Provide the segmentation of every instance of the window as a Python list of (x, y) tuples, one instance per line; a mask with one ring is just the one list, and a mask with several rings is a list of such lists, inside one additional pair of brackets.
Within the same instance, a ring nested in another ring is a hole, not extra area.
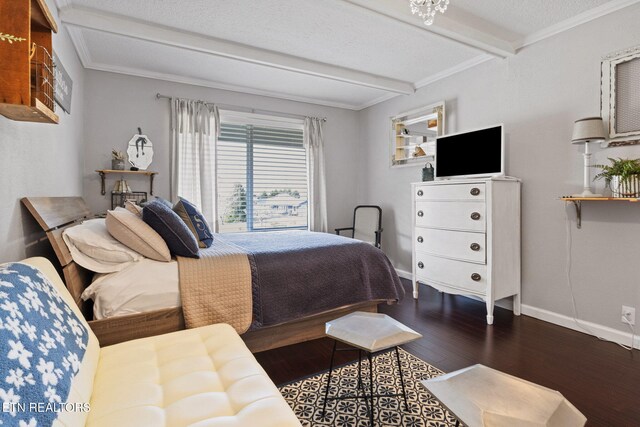
[(217, 184), (217, 212), (219, 232), (263, 231), (278, 229), (308, 229), (308, 197), (306, 155), (303, 143), (303, 127), (301, 121), (241, 113), (221, 112), (221, 133), (218, 140), (216, 176)]

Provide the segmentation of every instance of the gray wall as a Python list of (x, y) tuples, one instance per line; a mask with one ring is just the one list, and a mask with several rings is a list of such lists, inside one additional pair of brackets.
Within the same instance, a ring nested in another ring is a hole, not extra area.
[[(73, 87), (71, 115), (66, 114), (58, 107), (56, 111), (60, 118), (59, 125), (21, 122), (13, 121), (0, 115), (0, 262), (22, 259), (26, 256), (39, 254), (41, 248), (33, 246), (26, 247), (36, 235), (37, 227), (28, 213), (21, 207), (20, 198), (26, 196), (82, 196), (82, 172), (84, 157), (82, 148), (84, 111), (83, 102), (83, 70), (66, 30), (60, 24), (60, 32), (53, 35), (53, 47), (73, 81)], [(53, 1), (47, 1), (50, 8), (59, 23)]]
[[(204, 100), (217, 103), (277, 112), (309, 116), (328, 117), (325, 126), (325, 155), (327, 159), (327, 187), (329, 227), (347, 226), (351, 218), (357, 192), (357, 166), (362, 163), (357, 142), (359, 138), (357, 112), (253, 95), (117, 74), (86, 70), (86, 116), (84, 190), (85, 198), (95, 212), (104, 211), (110, 207), (109, 194), (101, 197), (99, 179), (95, 169), (110, 167), (112, 146), (123, 151), (139, 125), (154, 144), (154, 159), (149, 169), (160, 172), (156, 179), (154, 195), (169, 198), (169, 101), (165, 99), (158, 100), (154, 97), (158, 92), (173, 96)], [(148, 191), (147, 178), (126, 178), (133, 189)], [(117, 178), (112, 176), (107, 183), (107, 191), (111, 190)]]
[[(384, 247), (397, 268), (411, 271), (411, 220), (409, 183), (420, 180), (420, 168), (390, 169), (389, 164), (389, 117), (401, 112), (442, 100), (446, 100), (448, 132), (452, 132), (504, 122), (507, 135), (507, 174), (523, 179), (522, 220), (523, 303), (571, 317), (571, 300), (566, 280), (566, 214), (571, 220), (570, 229), (573, 240), (573, 282), (579, 318), (628, 332), (620, 321), (622, 304), (640, 308), (640, 290), (636, 260), (640, 255), (640, 207), (626, 203), (585, 203), (583, 210), (583, 228), (576, 231), (573, 208), (558, 200), (558, 196), (577, 192), (582, 186), (582, 148), (570, 144), (573, 120), (599, 114), (600, 59), (606, 54), (635, 45), (640, 39), (640, 6), (636, 5), (524, 48), (515, 57), (503, 60), (496, 59), (423, 88), (411, 96), (398, 97), (363, 111), (361, 118), (361, 141), (367, 167), (360, 168), (363, 191), (358, 202), (382, 204), (384, 211)], [(640, 157), (640, 146), (621, 149), (596, 150), (595, 161), (599, 163), (616, 156)]]

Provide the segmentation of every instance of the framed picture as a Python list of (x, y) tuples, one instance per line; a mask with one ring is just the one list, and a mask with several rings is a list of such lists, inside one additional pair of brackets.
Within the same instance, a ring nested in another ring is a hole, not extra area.
[(56, 102), (66, 113), (70, 114), (72, 91), (72, 81), (69, 75), (63, 66), (54, 50), (53, 54), (54, 68), (54, 79), (55, 83), (54, 94), (54, 98)]
[(601, 115), (607, 130), (609, 140), (602, 146), (615, 146), (640, 144), (640, 46), (631, 48), (613, 53), (603, 58), (601, 66)]

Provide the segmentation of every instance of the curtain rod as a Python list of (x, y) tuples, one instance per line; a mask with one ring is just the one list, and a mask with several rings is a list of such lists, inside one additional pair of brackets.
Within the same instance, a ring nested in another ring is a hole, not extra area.
[[(298, 115), (294, 114), (277, 112), (266, 110), (261, 110), (238, 106), (233, 105), (217, 104), (210, 102), (202, 100), (195, 100), (201, 102), (208, 105), (217, 105), (219, 108), (237, 111), (249, 110), (249, 112), (257, 114), (263, 113), (264, 114), (278, 115), (287, 117), (304, 119), (309, 116)], [(159, 93), (156, 94), (156, 99), (172, 99), (173, 97)], [(312, 118), (316, 118), (324, 122), (328, 121), (326, 117), (309, 117)]]

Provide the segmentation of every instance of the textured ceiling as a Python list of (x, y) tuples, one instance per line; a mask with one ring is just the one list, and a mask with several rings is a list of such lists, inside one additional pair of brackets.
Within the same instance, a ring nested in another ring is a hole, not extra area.
[[(108, 0), (56, 0), (62, 11), (62, 20), (74, 28), (72, 36), (86, 67), (219, 87), (358, 109), (393, 95), (397, 82), (410, 88), (469, 66), (488, 56), (483, 47), (428, 31), (410, 12), (406, 0), (372, 0), (365, 2), (342, 0)], [(482, 0), (452, 0), (446, 18), (498, 39), (506, 45), (517, 47), (518, 42), (531, 35), (604, 4), (608, 0)], [(282, 64), (226, 54), (205, 47), (220, 41), (229, 42), (229, 48), (248, 46), (270, 53), (280, 57)], [(97, 13), (105, 17), (106, 27), (96, 30), (89, 24), (65, 21), (65, 10)], [(136, 28), (139, 23), (169, 31), (164, 41), (129, 33), (126, 28)], [(317, 74), (295, 68), (297, 59), (307, 60), (306, 64), (326, 64), (328, 71)], [(185, 45), (185, 37), (196, 36), (201, 48)], [(383, 7), (396, 9), (396, 16), (379, 12)], [(358, 80), (350, 71), (360, 73), (363, 80)], [(171, 36), (181, 43), (172, 43)]]
[(492, 32), (505, 35), (508, 41), (515, 41), (594, 8), (610, 2), (610, 0), (480, 0), (452, 0), (447, 13), (450, 18), (484, 26), (493, 26)]

